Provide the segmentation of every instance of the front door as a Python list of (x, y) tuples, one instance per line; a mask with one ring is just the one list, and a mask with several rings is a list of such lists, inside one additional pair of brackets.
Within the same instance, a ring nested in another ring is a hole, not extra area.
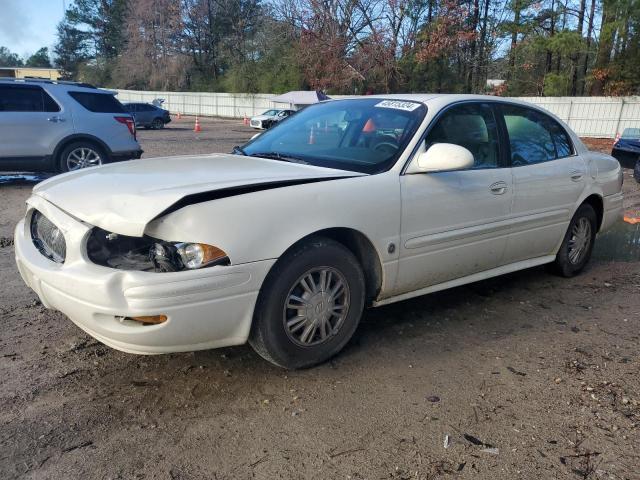
[(54, 148), (61, 139), (73, 132), (73, 124), (71, 116), (63, 111), (60, 107), (40, 86), (17, 84), (1, 84), (0, 89), (0, 158), (27, 159), (42, 158), (53, 153)]
[(501, 152), (496, 117), (493, 107), (486, 103), (464, 103), (449, 108), (437, 121), (426, 137), (424, 150), (436, 143), (450, 143), (462, 146), (471, 151), (474, 157), (474, 166), (467, 170), (401, 175), (402, 205), (402, 226), (399, 274), (395, 293), (399, 294), (419, 289), (494, 268), (501, 265), (506, 244), (513, 192), (511, 173)]

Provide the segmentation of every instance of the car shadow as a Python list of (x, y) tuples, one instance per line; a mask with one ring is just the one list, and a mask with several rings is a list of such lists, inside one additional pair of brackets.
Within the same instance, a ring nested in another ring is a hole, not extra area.
[[(343, 350), (331, 360), (315, 369), (355, 367), (363, 362), (369, 364), (371, 357), (409, 355), (413, 358), (412, 362), (428, 363), (444, 352), (463, 348), (497, 338), (515, 335), (523, 329), (533, 328), (530, 312), (519, 315), (520, 311), (541, 309), (547, 310), (552, 307), (537, 298), (535, 291), (556, 289), (559, 282), (566, 281), (550, 274), (542, 266), (525, 270), (422, 296), (385, 306), (365, 310), (357, 331)], [(200, 361), (213, 361), (221, 356), (230, 360), (238, 368), (240, 363), (243, 369), (257, 369), (263, 373), (282, 371), (266, 362), (247, 345), (197, 352)], [(552, 321), (548, 319), (539, 325), (541, 329)]]
[(23, 173), (12, 173), (0, 174), (0, 185), (34, 185), (55, 175), (55, 173), (34, 173), (27, 172)]

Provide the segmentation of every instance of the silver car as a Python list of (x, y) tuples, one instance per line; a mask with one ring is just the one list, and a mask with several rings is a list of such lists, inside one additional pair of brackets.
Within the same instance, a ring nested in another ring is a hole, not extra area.
[(133, 118), (115, 97), (113, 92), (96, 88), (90, 85), (80, 83), (33, 79), (0, 79), (0, 171), (49, 171), (64, 172), (121, 160), (140, 158), (142, 150), (136, 139), (136, 131)]

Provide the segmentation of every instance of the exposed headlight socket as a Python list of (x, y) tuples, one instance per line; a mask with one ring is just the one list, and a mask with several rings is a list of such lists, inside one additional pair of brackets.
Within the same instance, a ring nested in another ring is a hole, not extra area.
[(177, 254), (177, 250), (175, 246), (169, 243), (163, 243), (155, 243), (150, 250), (150, 258), (154, 265), (157, 271), (166, 272), (174, 272), (182, 269), (182, 263)]

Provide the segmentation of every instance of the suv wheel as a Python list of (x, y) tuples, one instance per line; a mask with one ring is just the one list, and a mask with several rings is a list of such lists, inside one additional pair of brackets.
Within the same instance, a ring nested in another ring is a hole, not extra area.
[(341, 244), (326, 238), (319, 237), (310, 240), (285, 255), (279, 260), (266, 278), (257, 303), (249, 342), (256, 352), (271, 363), (286, 368), (305, 368), (324, 362), (340, 351), (350, 339), (358, 326), (364, 305), (365, 282), (361, 266), (355, 256)]
[(106, 156), (103, 150), (92, 143), (84, 142), (73, 142), (64, 148), (60, 156), (59, 165), (59, 171), (64, 172), (73, 171), (92, 166), (99, 166), (106, 162)]
[(165, 125), (163, 120), (159, 118), (155, 118), (152, 122), (151, 124), (151, 128), (154, 129), (159, 130), (157, 129), (162, 129), (164, 126)]

